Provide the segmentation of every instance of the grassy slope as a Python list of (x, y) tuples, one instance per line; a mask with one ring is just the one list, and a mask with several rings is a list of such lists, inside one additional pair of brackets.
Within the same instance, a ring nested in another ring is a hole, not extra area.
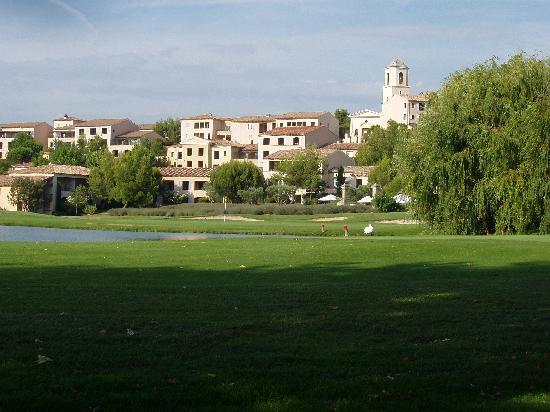
[[(236, 221), (193, 220), (188, 218), (162, 217), (123, 216), (112, 216), (105, 214), (92, 216), (70, 217), (61, 217), (28, 213), (8, 212), (0, 212), (0, 225), (14, 225), (48, 227), (94, 229), (144, 231), (226, 233), (292, 234), (297, 235), (319, 235), (321, 224), (325, 224), (326, 236), (342, 236), (344, 223), (348, 225), (351, 235), (362, 235), (362, 230), (368, 223), (383, 220), (406, 219), (411, 217), (405, 213), (379, 213), (327, 215), (275, 216), (270, 215), (250, 216), (251, 218), (261, 220), (256, 222)], [(375, 224), (378, 235), (408, 235), (419, 234), (424, 230), (422, 225)], [(323, 218), (346, 217), (346, 222), (314, 222), (313, 219)]]
[[(0, 410), (92, 410), (181, 409), (198, 411), (225, 410), (241, 411), (472, 410), (543, 411), (549, 407), (550, 377), (550, 237), (430, 237), (351, 239), (240, 239), (170, 242), (141, 242), (110, 244), (56, 244), (2, 243), (0, 265)], [(54, 359), (43, 365), (35, 364), (38, 353)]]

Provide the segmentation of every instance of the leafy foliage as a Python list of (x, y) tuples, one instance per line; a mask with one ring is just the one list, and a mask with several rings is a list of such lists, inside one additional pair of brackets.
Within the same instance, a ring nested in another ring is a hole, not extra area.
[(219, 197), (226, 197), (232, 202), (239, 202), (242, 200), (239, 194), (239, 190), (247, 190), (251, 188), (263, 187), (265, 183), (263, 175), (258, 167), (251, 162), (244, 162), (233, 160), (216, 168), (212, 173), (210, 177), (210, 182), (211, 188)]
[(165, 145), (171, 145), (176, 144), (180, 142), (181, 134), (181, 127), (180, 123), (177, 119), (167, 118), (156, 123), (153, 128), (154, 131), (165, 138)]
[(324, 162), (315, 147), (309, 145), (305, 151), (297, 151), (290, 159), (282, 161), (278, 166), (278, 170), (284, 174), (284, 182), (288, 185), (303, 189), (316, 194), (324, 189), (324, 182), (320, 177), (325, 166)]
[(243, 203), (254, 204), (258, 204), (262, 202), (265, 196), (264, 187), (252, 187), (248, 189), (242, 189), (238, 191), (238, 195), (241, 199)]
[(450, 234), (476, 234), (497, 231), (523, 232), (549, 232), (550, 195), (550, 61), (517, 54), (503, 65), (494, 60), (454, 74), (447, 80), (442, 89), (430, 98), (429, 111), (416, 129), (406, 157), (406, 172), (410, 176), (409, 191), (415, 200), (413, 207), (417, 216), (426, 221), (435, 229)]
[(87, 187), (80, 185), (75, 188), (75, 189), (67, 199), (67, 203), (75, 208), (75, 215), (79, 215), (79, 208), (82, 212), (89, 200), (89, 193)]
[(49, 162), (54, 164), (65, 165), (71, 165), (86, 166), (86, 148), (83, 144), (82, 140), (78, 145), (71, 143), (60, 141), (56, 141), (54, 148), (50, 150), (49, 158)]
[(160, 190), (162, 179), (160, 172), (155, 166), (156, 159), (152, 151), (145, 144), (137, 144), (132, 150), (125, 153), (119, 160), (114, 163), (114, 178), (115, 184), (111, 191), (112, 198), (126, 206), (145, 207), (153, 205)]
[(345, 138), (345, 134), (350, 132), (350, 122), (349, 113), (347, 109), (343, 109), (341, 108), (336, 110), (334, 114), (337, 119), (338, 119), (339, 123), (339, 137), (341, 141)]
[(18, 132), (9, 146), (9, 151), (6, 158), (10, 163), (21, 163), (30, 162), (39, 157), (43, 148), (38, 142), (34, 140), (30, 133), (26, 132)]
[(44, 182), (37, 181), (27, 178), (16, 178), (11, 187), (10, 192), (8, 195), (8, 201), (22, 211), (38, 211), (43, 202)]
[(115, 186), (114, 167), (115, 160), (113, 155), (109, 151), (106, 150), (98, 152), (97, 162), (97, 166), (91, 168), (89, 178), (88, 177), (89, 192), (95, 200), (104, 205), (113, 200), (112, 193)]
[(12, 164), (13, 163), (6, 159), (0, 159), (0, 175), (7, 174), (12, 165)]
[(374, 165), (382, 160), (386, 156), (392, 159), (401, 145), (409, 139), (410, 131), (406, 125), (398, 123), (394, 121), (389, 121), (386, 129), (376, 126), (372, 127), (364, 138), (364, 143), (360, 146), (355, 159), (357, 164), (367, 166)]
[(336, 188), (337, 194), (336, 192), (337, 197), (342, 195), (342, 187), (345, 183), (344, 168), (343, 166), (339, 166), (336, 178)]

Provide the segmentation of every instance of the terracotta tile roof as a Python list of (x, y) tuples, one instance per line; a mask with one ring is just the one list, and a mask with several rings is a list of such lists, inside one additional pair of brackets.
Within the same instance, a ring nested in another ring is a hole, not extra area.
[(8, 123), (0, 124), (0, 128), (33, 128), (40, 125), (44, 125), (44, 124), (49, 126), (49, 124), (45, 122), (20, 122), (18, 123)]
[[(273, 153), (263, 159), (272, 160), (286, 160), (292, 158), (297, 154), (305, 152), (305, 149), (297, 149), (293, 150), (284, 150)], [(333, 153), (337, 150), (322, 148), (315, 149), (320, 157), (325, 157), (332, 153)]]
[(381, 115), (381, 113), (366, 108), (361, 110), (350, 114), (349, 117), (353, 117), (357, 116), (358, 117), (365, 116), (376, 117), (380, 117)]
[(227, 146), (243, 148), (245, 145), (235, 142), (222, 139), (217, 139), (212, 141), (212, 145), (215, 146)]
[(213, 169), (211, 168), (194, 168), (172, 167), (162, 167), (158, 168), (160, 172), (163, 177), (209, 177)]
[[(374, 170), (374, 166), (344, 166), (344, 171), (345, 173), (349, 173), (354, 176), (368, 176), (371, 171)], [(333, 172), (337, 172), (338, 168), (333, 168), (329, 171)]]
[(180, 120), (228, 120), (228, 119), (217, 116), (210, 113), (209, 114), (197, 115), (198, 116), (185, 117)]
[(258, 145), (256, 144), (245, 144), (242, 150), (244, 151), (251, 152), (257, 152), (258, 150)]
[(273, 129), (264, 133), (264, 135), (275, 136), (303, 136), (307, 134), (322, 128), (325, 126), (299, 126), (297, 127), (281, 127)]
[(427, 94), (422, 94), (422, 93), (418, 95), (413, 95), (407, 94), (403, 97), (407, 98), (410, 101), (427, 102), (429, 97), (429, 95)]
[(323, 115), (330, 112), (323, 111), (321, 112), (288, 112), (278, 116), (277, 115), (277, 119), (282, 119), (286, 120), (295, 119), (317, 119), (321, 117)]
[(138, 126), (140, 130), (145, 130), (152, 131), (154, 127), (154, 124), (139, 124)]
[(78, 124), (78, 127), (91, 127), (112, 126), (130, 120), (126, 118), (127, 119), (94, 119), (86, 121), (82, 123)]
[(54, 131), (61, 131), (74, 130), (75, 128), (75, 126), (74, 125), (70, 125), (68, 126), (58, 127), (54, 128)]
[(279, 115), (274, 115), (268, 114), (266, 115), (251, 115), (243, 116), (232, 119), (233, 122), (240, 123), (255, 123), (270, 122), (274, 122), (281, 117), (277, 116)]
[(39, 176), (22, 176), (4, 175), (0, 175), (0, 187), (8, 187), (12, 186), (14, 181), (17, 179), (22, 179), (20, 178), (29, 179), (35, 181), (45, 181), (49, 179), (49, 177)]
[(324, 146), (324, 148), (338, 150), (358, 150), (361, 145), (362, 144), (356, 143), (333, 143), (326, 146)]
[(88, 176), (90, 172), (90, 169), (81, 166), (61, 165), (50, 164), (47, 165), (11, 171), (9, 175), (43, 175), (48, 176), (58, 174), (70, 175), (83, 176)]
[(138, 131), (133, 131), (116, 137), (115, 139), (124, 138), (135, 138), (140, 139), (146, 137), (156, 139), (162, 139), (162, 137), (158, 134), (156, 132), (144, 130), (136, 130)]
[(53, 120), (55, 121), (83, 121), (83, 119), (81, 119), (75, 116), (65, 115), (59, 118)]

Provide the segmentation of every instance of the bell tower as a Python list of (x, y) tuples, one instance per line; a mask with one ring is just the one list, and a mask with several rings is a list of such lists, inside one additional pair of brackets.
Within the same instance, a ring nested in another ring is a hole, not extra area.
[(409, 82), (409, 69), (407, 65), (396, 57), (385, 69), (384, 77), (383, 98), (382, 104), (384, 104), (390, 100), (394, 95), (403, 95), (408, 94), (410, 89)]

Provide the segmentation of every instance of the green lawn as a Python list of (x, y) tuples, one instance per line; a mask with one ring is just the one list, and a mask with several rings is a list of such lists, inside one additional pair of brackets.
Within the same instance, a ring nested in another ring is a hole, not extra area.
[[(259, 215), (244, 216), (255, 221), (239, 221), (199, 220), (183, 217), (135, 216), (111, 216), (107, 214), (75, 217), (64, 217), (29, 213), (11, 212), (0, 212), (0, 225), (12, 225), (67, 228), (143, 231), (171, 232), (265, 234), (288, 234), (306, 236), (316, 236), (321, 234), (321, 224), (325, 225), (325, 236), (343, 236), (343, 226), (348, 225), (351, 236), (362, 236), (364, 227), (369, 223), (374, 223), (378, 236), (400, 236), (420, 234), (425, 230), (424, 226), (416, 224), (402, 225), (375, 222), (402, 219), (412, 219), (408, 213), (356, 213), (332, 215), (286, 215), (282, 216), (272, 215)], [(324, 222), (314, 221), (323, 218), (331, 219), (338, 218), (343, 218), (346, 220)]]
[[(321, 411), (385, 410), (390, 411), (547, 411), (550, 407), (550, 236), (454, 237), (412, 236), (353, 239), (222, 239), (200, 241), (107, 243), (103, 244), (1, 243), (0, 261), (0, 410), (60, 410)], [(52, 359), (37, 365), (38, 354)]]

